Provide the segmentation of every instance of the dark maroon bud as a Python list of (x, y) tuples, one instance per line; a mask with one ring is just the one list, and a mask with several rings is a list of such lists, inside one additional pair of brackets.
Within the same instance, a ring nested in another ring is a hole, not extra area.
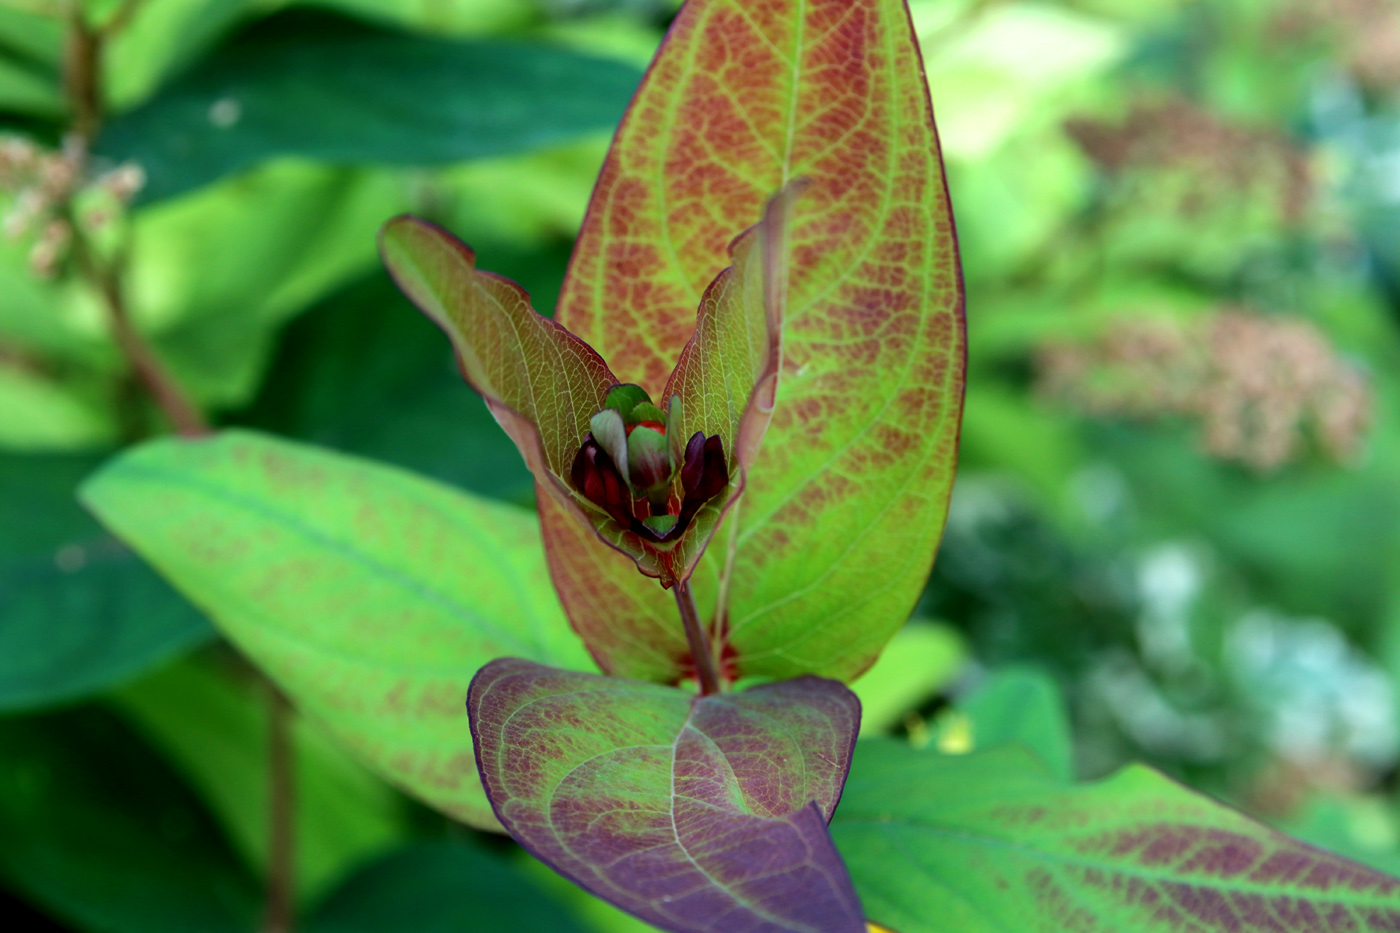
[(687, 498), (695, 498), (702, 502), (711, 499), (729, 484), (729, 475), (722, 440), (718, 434), (705, 438), (698, 432), (687, 444), (685, 464), (682, 469), (682, 483)]
[(590, 433), (571, 466), (571, 477), (577, 490), (589, 500), (602, 508), (618, 523), (627, 526), (633, 522), (631, 493), (611, 457), (592, 438)]
[(681, 473), (682, 486), (687, 495), (691, 494), (693, 489), (698, 487), (703, 478), (704, 466), (703, 454), (705, 443), (705, 435), (698, 431), (689, 438), (687, 443)]
[(584, 487), (586, 466), (590, 446), (596, 449), (597, 445), (591, 433), (586, 435), (584, 441), (572, 463), (570, 477), (575, 488), (581, 491)]

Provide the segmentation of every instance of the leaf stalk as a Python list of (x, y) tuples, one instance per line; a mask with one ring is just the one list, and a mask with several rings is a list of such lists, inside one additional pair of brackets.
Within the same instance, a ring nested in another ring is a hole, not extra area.
[(672, 588), (694, 662), (701, 697), (720, 693), (720, 686), (716, 663), (711, 648), (710, 640), (700, 621), (693, 594), (687, 582), (678, 583)]

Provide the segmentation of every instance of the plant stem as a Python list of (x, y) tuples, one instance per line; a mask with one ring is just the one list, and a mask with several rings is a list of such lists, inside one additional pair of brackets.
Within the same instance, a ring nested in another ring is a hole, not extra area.
[(71, 119), (70, 132), (79, 140), (85, 155), (90, 144), (95, 139), (102, 119), (103, 99), (101, 79), (101, 68), (103, 35), (88, 25), (80, 5), (74, 4), (70, 14), (64, 57), (64, 89), (69, 105)]
[(294, 924), (295, 855), (295, 835), (294, 831), (295, 795), (292, 732), (293, 710), (283, 694), (269, 681), (264, 681), (268, 697), (269, 757), (268, 792), (268, 823), (269, 857), (263, 933), (290, 933)]
[(673, 588), (674, 594), (696, 670), (701, 696), (716, 694), (720, 689), (715, 660), (711, 651), (710, 641), (700, 621), (694, 598), (688, 583), (677, 583)]
[[(165, 414), (179, 435), (197, 436), (209, 433), (207, 422), (133, 324), (125, 301), (122, 277), (123, 259), (119, 257), (106, 264), (86, 236), (72, 206), (70, 190), (61, 209), (72, 231), (74, 257), (81, 272), (101, 296), (116, 343), (145, 389)], [(80, 6), (74, 4), (70, 16), (64, 67), (64, 86), (71, 113), (70, 137), (78, 149), (76, 175), (86, 171), (90, 145), (100, 129), (103, 114), (102, 63), (104, 32), (88, 25)], [(135, 2), (127, 2), (114, 18), (124, 22), (135, 11)]]
[(84, 275), (100, 294), (115, 341), (141, 384), (165, 415), (178, 434), (188, 437), (197, 437), (210, 433), (207, 421), (132, 322), (125, 300), (120, 274), (120, 262), (104, 267), (75, 219), (70, 217), (73, 234), (73, 254)]

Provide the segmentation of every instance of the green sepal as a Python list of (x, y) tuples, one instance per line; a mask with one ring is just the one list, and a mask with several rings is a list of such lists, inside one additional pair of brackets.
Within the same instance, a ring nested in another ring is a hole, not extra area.
[(641, 402), (636, 405), (627, 419), (627, 424), (637, 424), (649, 421), (656, 422), (664, 425), (667, 424), (667, 415), (660, 408), (649, 402)]
[(653, 515), (643, 519), (643, 523), (658, 534), (663, 535), (670, 531), (677, 521), (677, 516), (669, 514)]
[(604, 407), (617, 410), (622, 417), (625, 423), (635, 423), (632, 417), (633, 410), (639, 403), (651, 404), (651, 399), (648, 393), (639, 385), (631, 384), (618, 384), (609, 389), (604, 402)]

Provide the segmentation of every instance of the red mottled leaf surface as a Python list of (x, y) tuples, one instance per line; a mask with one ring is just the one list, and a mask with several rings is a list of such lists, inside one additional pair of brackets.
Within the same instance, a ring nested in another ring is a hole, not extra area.
[[(731, 569), (713, 622), (738, 673), (785, 677), (809, 671), (848, 679), (866, 668), (907, 615), (926, 577), (946, 513), (960, 420), (965, 350), (961, 286), (951, 216), (921, 64), (903, 0), (692, 0), (682, 9), (618, 133), (593, 198), (560, 300), (558, 319), (605, 355), (621, 378), (658, 393), (694, 326), (692, 311), (705, 286), (724, 265), (736, 218), (755, 217), (768, 194), (795, 177), (811, 181), (795, 209), (782, 367), (772, 423), (741, 503), (718, 534), (716, 564)], [(554, 579), (563, 587), (594, 572), (594, 557), (549, 544)], [(636, 580), (621, 572), (587, 581), (598, 606), (624, 600)], [(629, 618), (635, 645), (659, 642), (674, 624), (669, 615)], [(654, 676), (654, 659), (620, 649), (601, 663), (617, 673)], [(579, 618), (581, 601), (563, 596), (581, 632), (607, 623)]]
[(839, 683), (812, 677), (704, 698), (670, 687), (552, 669), (509, 657), (486, 665), (472, 682), (467, 705), (483, 783), (501, 822), (526, 849), (587, 889), (664, 930), (721, 933), (863, 933), (859, 902), (825, 827), (841, 794), (859, 721), (859, 701)]
[(1400, 880), (1282, 835), (1143, 766), (1132, 766), (1106, 780), (1077, 786), (1058, 780), (1020, 749), (1005, 748), (964, 756), (945, 756), (885, 739), (860, 742), (841, 807), (831, 829), (871, 918), (906, 933), (1052, 933), (1124, 930), (1145, 933), (1359, 933), (1400, 930)]

